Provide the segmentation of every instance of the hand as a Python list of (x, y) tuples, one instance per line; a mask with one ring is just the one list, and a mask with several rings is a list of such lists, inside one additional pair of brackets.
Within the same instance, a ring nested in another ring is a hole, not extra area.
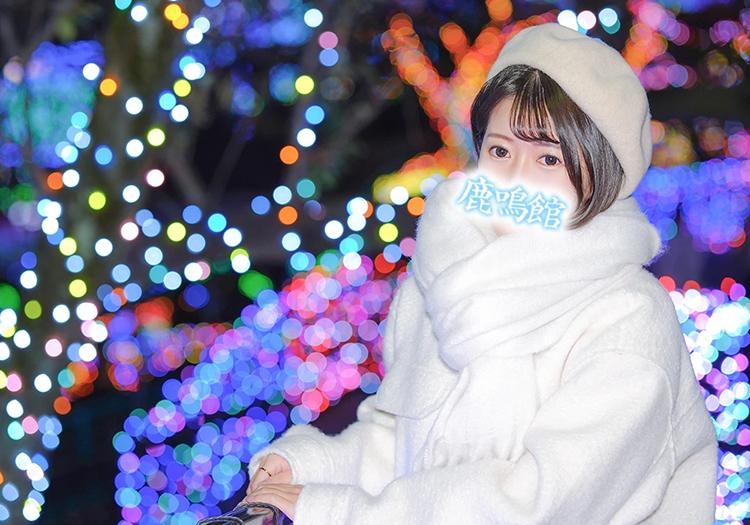
[(295, 516), (296, 504), (300, 493), (304, 485), (281, 483), (261, 483), (257, 489), (248, 491), (247, 495), (242, 502), (260, 502), (272, 504), (278, 508), (293, 521)]
[(258, 468), (250, 481), (247, 491), (248, 495), (261, 484), (270, 483), (276, 483), (289, 484), (292, 478), (291, 467), (285, 458), (277, 454), (271, 453), (264, 457), (261, 461)]

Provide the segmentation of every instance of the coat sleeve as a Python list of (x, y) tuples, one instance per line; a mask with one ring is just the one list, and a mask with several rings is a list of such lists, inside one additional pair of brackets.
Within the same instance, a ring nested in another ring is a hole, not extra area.
[[(299, 424), (291, 426), (277, 439), (253, 455), (247, 468), (251, 479), (264, 456), (273, 452), (283, 457), (290, 463), (293, 484), (323, 483), (353, 485), (360, 487), (367, 493), (378, 493), (395, 476), (395, 416), (375, 407), (375, 395), (370, 395), (361, 402), (356, 411), (356, 420), (337, 435), (326, 435), (317, 428), (308, 424)], [(382, 349), (382, 356), (386, 373), (393, 361), (395, 338), (395, 322), (400, 296), (400, 287), (394, 295), (385, 324)]]
[(514, 464), (496, 457), (415, 472), (393, 480), (375, 497), (355, 487), (312, 482), (302, 489), (295, 508), (295, 525), (333, 524), (337, 525), (488, 523), (505, 525), (607, 523), (636, 491), (646, 476), (656, 470), (639, 510), (645, 517), (656, 509), (665, 491), (672, 469), (671, 420), (672, 397), (669, 380), (663, 369), (650, 359), (616, 350), (598, 351), (577, 363), (560, 387), (539, 409), (524, 438), (525, 451)]

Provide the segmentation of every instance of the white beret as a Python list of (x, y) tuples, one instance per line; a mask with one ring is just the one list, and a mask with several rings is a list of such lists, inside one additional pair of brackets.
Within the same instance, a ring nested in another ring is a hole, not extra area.
[(508, 65), (525, 64), (541, 70), (557, 82), (566, 93), (591, 119), (609, 143), (624, 169), (625, 181), (618, 198), (622, 199), (631, 196), (651, 163), (652, 141), (650, 125), (651, 115), (646, 93), (634, 71), (618, 51), (601, 41), (555, 22), (550, 22), (526, 28), (520, 31), (506, 42), (487, 76), (488, 81)]

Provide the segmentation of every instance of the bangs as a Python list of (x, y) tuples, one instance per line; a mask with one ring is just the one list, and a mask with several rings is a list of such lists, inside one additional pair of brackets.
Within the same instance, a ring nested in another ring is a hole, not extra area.
[(527, 80), (516, 94), (511, 108), (510, 127), (513, 134), (520, 139), (527, 141), (541, 141), (559, 144), (560, 142), (554, 135), (554, 126), (545, 101), (544, 89), (538, 76), (530, 75)]

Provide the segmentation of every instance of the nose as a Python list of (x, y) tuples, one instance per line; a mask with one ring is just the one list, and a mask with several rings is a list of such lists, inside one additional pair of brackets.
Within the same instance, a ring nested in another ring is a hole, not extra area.
[(526, 178), (525, 175), (529, 169), (527, 155), (523, 153), (519, 153), (512, 159), (508, 166), (508, 169), (506, 173), (506, 182), (509, 186), (514, 187), (519, 184), (522, 184)]

